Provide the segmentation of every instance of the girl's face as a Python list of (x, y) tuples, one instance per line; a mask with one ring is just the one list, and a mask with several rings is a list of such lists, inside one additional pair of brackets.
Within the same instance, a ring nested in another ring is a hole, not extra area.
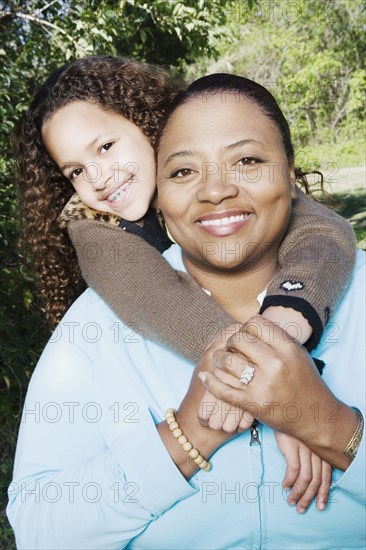
[(171, 234), (182, 247), (187, 270), (190, 263), (209, 269), (244, 269), (250, 264), (259, 267), (277, 256), (278, 246), (287, 228), (291, 207), (291, 198), (295, 195), (294, 184), (295, 178), (293, 166), (289, 166), (280, 134), (277, 128), (257, 105), (233, 94), (218, 94), (194, 99), (180, 106), (171, 116), (161, 141), (158, 159), (158, 178), (159, 204)]
[(154, 154), (148, 139), (137, 126), (119, 114), (103, 110), (100, 106), (86, 101), (75, 101), (57, 111), (43, 126), (42, 135), (45, 147), (64, 175), (69, 178), (80, 198), (86, 205), (96, 210), (115, 214), (129, 221), (135, 221), (143, 217), (148, 209), (156, 190)]

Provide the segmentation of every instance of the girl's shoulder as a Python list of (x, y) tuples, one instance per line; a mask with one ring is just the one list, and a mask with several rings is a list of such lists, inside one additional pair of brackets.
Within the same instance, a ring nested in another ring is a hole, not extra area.
[(98, 211), (89, 207), (82, 202), (77, 194), (74, 194), (66, 204), (63, 209), (58, 219), (59, 225), (62, 228), (67, 227), (71, 222), (79, 220), (88, 219), (106, 223), (115, 226), (119, 226), (121, 218), (113, 214)]

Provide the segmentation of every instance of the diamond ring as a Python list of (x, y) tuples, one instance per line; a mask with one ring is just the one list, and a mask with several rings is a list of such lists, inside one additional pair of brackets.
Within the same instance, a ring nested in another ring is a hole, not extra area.
[(252, 380), (254, 375), (255, 369), (252, 365), (248, 363), (246, 367), (244, 369), (240, 378), (240, 382), (246, 385), (248, 385), (251, 380)]

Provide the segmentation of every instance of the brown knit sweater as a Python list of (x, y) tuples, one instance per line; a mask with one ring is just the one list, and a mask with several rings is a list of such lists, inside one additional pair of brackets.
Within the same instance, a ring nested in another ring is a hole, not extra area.
[[(68, 229), (70, 237), (75, 247), (83, 276), (88, 285), (96, 291), (125, 323), (145, 337), (168, 347), (193, 362), (197, 362), (217, 332), (235, 322), (199, 286), (193, 279), (184, 273), (172, 269), (156, 248), (137, 235), (132, 233), (119, 217), (90, 210), (74, 195), (61, 213), (60, 224)], [(314, 332), (307, 344), (309, 351), (316, 346), (325, 326), (347, 285), (355, 261), (355, 238), (351, 226), (339, 216), (298, 190), (298, 198), (294, 201), (289, 227), (278, 254), (279, 267), (268, 288), (261, 312), (270, 306), (290, 307), (299, 311), (307, 318)]]

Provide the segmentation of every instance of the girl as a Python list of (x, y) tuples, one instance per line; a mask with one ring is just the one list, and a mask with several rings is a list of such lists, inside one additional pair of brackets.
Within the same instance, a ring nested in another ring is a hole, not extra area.
[[(196, 363), (216, 333), (229, 327), (235, 322), (190, 278), (172, 270), (160, 254), (170, 246), (157, 207), (153, 148), (158, 127), (167, 107), (180, 87), (165, 71), (129, 60), (105, 57), (92, 57), (78, 61), (53, 73), (39, 92), (17, 128), (16, 139), (18, 175), (22, 220), (35, 260), (46, 302), (46, 316), (55, 324), (87, 284), (96, 290), (126, 324), (137, 332), (170, 348)], [(289, 231), (281, 244), (278, 260), (281, 268), (270, 284), (261, 308), (263, 314), (289, 331), (296, 326), (295, 337), (310, 350), (316, 346), (326, 323), (345, 288), (354, 263), (355, 249), (353, 231), (343, 219), (298, 192), (294, 205)], [(293, 485), (299, 477), (299, 468), (286, 474), (285, 485)], [(301, 506), (307, 506), (311, 501), (305, 487), (291, 498), (297, 500), (305, 493)], [(284, 445), (280, 447), (287, 458), (293, 455)], [(252, 422), (246, 418), (240, 425), (246, 430)], [(320, 500), (326, 501), (326, 489), (322, 487)], [(253, 315), (258, 310), (258, 301), (253, 304)]]

